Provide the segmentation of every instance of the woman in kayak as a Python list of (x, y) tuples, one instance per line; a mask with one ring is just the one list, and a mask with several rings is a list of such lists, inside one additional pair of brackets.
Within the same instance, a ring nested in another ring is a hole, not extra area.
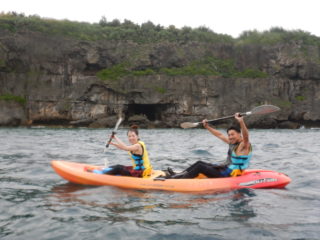
[(203, 120), (203, 125), (208, 131), (221, 140), (229, 145), (228, 155), (225, 163), (221, 165), (217, 165), (200, 161), (197, 162), (182, 172), (177, 174), (172, 171), (172, 169), (168, 168), (168, 171), (171, 175), (167, 178), (193, 178), (197, 177), (200, 173), (210, 178), (228, 177), (233, 176), (233, 177), (238, 176), (242, 174), (244, 169), (248, 168), (252, 153), (252, 149), (249, 140), (249, 133), (242, 116), (241, 117), (239, 113), (235, 113), (235, 118), (238, 122), (240, 126), (241, 130), (237, 127), (231, 127), (227, 129), (227, 137), (219, 131), (212, 127), (208, 124), (207, 120)]
[(116, 135), (112, 136), (115, 142), (111, 141), (110, 144), (122, 150), (128, 151), (129, 154), (132, 160), (132, 166), (117, 165), (111, 166), (109, 171), (103, 173), (113, 175), (131, 176), (138, 177), (146, 177), (150, 176), (152, 169), (149, 159), (147, 150), (145, 144), (139, 138), (138, 127), (135, 125), (129, 129), (127, 134), (129, 142), (131, 143), (131, 145), (127, 145), (120, 140)]

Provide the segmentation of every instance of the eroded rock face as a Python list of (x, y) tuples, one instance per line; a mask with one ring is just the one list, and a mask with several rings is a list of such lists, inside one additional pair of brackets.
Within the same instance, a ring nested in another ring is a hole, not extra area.
[[(305, 124), (320, 126), (320, 63), (319, 48), (312, 46), (303, 46), (302, 43), (296, 42), (273, 46), (256, 46), (252, 45), (240, 46), (192, 42), (181, 44), (168, 42), (151, 44), (140, 44), (128, 41), (118, 42), (87, 42), (46, 36), (39, 33), (24, 32), (13, 34), (0, 29), (0, 95), (8, 94), (25, 97), (27, 103), (23, 104), (2, 100), (0, 102), (0, 125), (5, 126), (33, 124), (59, 124), (76, 126), (111, 127), (115, 124), (119, 111), (126, 115), (125, 124), (131, 124), (136, 117), (141, 125), (147, 127), (178, 127), (182, 121), (199, 121), (204, 118), (213, 119), (239, 112), (246, 112), (258, 105), (271, 104), (279, 106), (282, 111), (267, 116), (259, 117), (251, 117), (247, 119), (249, 127), (266, 128), (282, 127), (295, 128)], [(150, 68), (157, 69), (165, 67), (180, 67), (206, 56), (212, 56), (225, 59), (233, 59), (239, 69), (259, 69), (269, 74), (267, 78), (228, 78), (209, 76), (170, 76), (159, 74), (136, 77), (126, 77), (113, 81), (102, 81), (96, 75), (97, 71), (130, 60), (132, 70)]]
[(28, 123), (25, 111), (24, 106), (20, 104), (13, 101), (6, 101), (0, 100), (0, 126), (16, 126), (25, 125)]

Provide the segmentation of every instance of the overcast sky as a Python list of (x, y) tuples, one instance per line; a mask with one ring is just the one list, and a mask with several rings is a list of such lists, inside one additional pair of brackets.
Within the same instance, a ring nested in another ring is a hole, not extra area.
[(121, 22), (126, 19), (138, 24), (150, 21), (156, 24), (166, 27), (170, 25), (174, 25), (178, 28), (185, 26), (189, 26), (193, 28), (201, 26), (205, 26), (217, 33), (221, 33), (230, 35), (237, 38), (241, 32), (248, 30), (256, 30), (261, 31), (268, 30), (272, 27), (282, 27), (287, 30), (293, 30), (300, 29), (311, 33), (320, 37), (319, 16), (320, 0), (213, 0), (1, 0), (0, 7), (0, 12), (14, 11), (18, 13), (24, 13), (27, 15), (31, 15), (35, 14), (45, 18), (64, 19), (97, 23), (104, 15), (108, 22), (118, 18)]

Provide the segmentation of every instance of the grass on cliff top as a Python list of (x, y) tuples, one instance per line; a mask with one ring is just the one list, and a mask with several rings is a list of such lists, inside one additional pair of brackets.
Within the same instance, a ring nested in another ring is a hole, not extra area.
[(27, 16), (13, 12), (9, 13), (4, 13), (0, 14), (0, 28), (3, 28), (13, 32), (23, 31), (27, 30), (45, 33), (46, 34), (70, 37), (81, 40), (93, 41), (98, 40), (129, 40), (140, 43), (144, 43), (164, 41), (202, 41), (206, 42), (233, 43), (233, 38), (228, 35), (214, 33), (213, 31), (205, 27), (200, 27), (193, 29), (189, 27), (185, 27), (181, 29), (177, 29), (172, 25), (167, 28), (159, 25), (156, 25), (149, 21), (140, 25), (134, 23), (125, 19), (123, 23), (116, 19), (110, 22), (107, 21), (105, 17), (102, 17), (99, 23), (94, 23), (78, 22), (66, 20), (58, 20), (42, 18), (36, 15)]
[(148, 68), (143, 70), (130, 70), (130, 65), (125, 63), (121, 64), (114, 65), (113, 67), (101, 70), (97, 73), (97, 77), (102, 80), (109, 81), (115, 81), (125, 76), (142, 76), (158, 74), (164, 74), (170, 76), (193, 76), (197, 75), (208, 76), (218, 76), (228, 78), (234, 77), (241, 78), (263, 78), (268, 76), (267, 74), (261, 71), (254, 69), (246, 69), (242, 71), (237, 70), (232, 60), (223, 60), (211, 57), (210, 57), (194, 62), (186, 66), (181, 67), (169, 68), (152, 69)]
[(179, 29), (172, 25), (167, 28), (160, 25), (156, 25), (149, 21), (140, 25), (136, 24), (129, 20), (125, 20), (121, 22), (117, 19), (109, 21), (104, 17), (97, 23), (92, 24), (84, 22), (78, 22), (66, 20), (58, 20), (42, 18), (36, 15), (27, 16), (13, 12), (7, 13), (0, 13), (0, 28), (6, 29), (12, 32), (24, 31), (26, 30), (40, 32), (50, 35), (69, 37), (81, 40), (93, 41), (98, 40), (108, 40), (125, 41), (130, 40), (139, 43), (149, 43), (165, 41), (176, 42), (189, 42), (196, 41), (200, 42), (242, 44), (257, 44), (270, 45), (280, 43), (286, 43), (290, 41), (298, 41), (305, 45), (313, 45), (320, 46), (320, 38), (302, 30), (287, 31), (279, 27), (274, 27), (267, 31), (260, 32), (255, 30), (253, 31), (244, 31), (239, 38), (234, 39), (233, 37), (225, 34), (218, 34), (206, 27), (200, 27), (196, 28), (186, 27)]
[(5, 95), (0, 95), (0, 100), (9, 101), (13, 101), (17, 102), (21, 104), (25, 104), (26, 103), (26, 99), (24, 97), (12, 95), (10, 94), (3, 94)]
[(320, 38), (305, 31), (301, 30), (296, 30), (288, 31), (280, 27), (274, 27), (267, 31), (260, 32), (256, 30), (250, 31), (245, 31), (241, 34), (237, 40), (236, 44), (252, 44), (271, 45), (279, 43), (283, 43), (294, 42), (299, 43), (305, 45), (311, 45), (320, 46)]

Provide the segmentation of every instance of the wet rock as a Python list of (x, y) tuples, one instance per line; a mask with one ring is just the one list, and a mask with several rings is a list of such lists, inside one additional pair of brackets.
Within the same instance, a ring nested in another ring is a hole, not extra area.
[(149, 124), (150, 126), (150, 122), (149, 119), (145, 116), (147, 115), (134, 115), (130, 117), (129, 117), (128, 121), (128, 125), (130, 126), (132, 125), (136, 125), (141, 128), (148, 128)]
[(278, 128), (289, 129), (297, 129), (301, 127), (301, 125), (299, 123), (290, 121), (287, 121), (279, 123)]
[[(178, 127), (184, 121), (197, 122), (205, 118), (213, 119), (251, 110), (255, 105), (272, 104), (280, 107), (282, 111), (261, 118), (249, 117), (245, 119), (250, 127), (276, 128), (279, 122), (281, 126), (296, 127), (293, 123), (307, 121), (310, 125), (319, 123), (320, 117), (320, 65), (318, 60), (320, 56), (319, 47), (306, 45), (302, 42), (295, 40), (272, 45), (217, 43), (203, 42), (199, 41), (142, 43), (131, 41), (86, 41), (48, 35), (38, 32), (11, 32), (0, 28), (0, 96), (6, 94), (26, 97), (27, 103), (23, 106), (4, 102), (0, 110), (0, 125), (21, 125), (27, 122), (69, 124), (73, 126), (114, 127), (118, 112), (122, 111), (128, 120), (127, 125), (136, 124), (145, 127)], [(184, 66), (209, 56), (222, 60), (231, 59), (239, 71), (247, 69), (257, 69), (269, 74), (264, 78), (237, 78), (218, 76), (156, 74), (137, 76), (129, 75), (110, 80), (102, 80), (97, 77), (97, 71), (108, 69), (121, 63), (129, 62), (127, 71), (136, 70), (143, 71), (147, 69), (156, 71), (163, 68), (175, 69)], [(230, 122), (223, 122), (216, 125), (228, 125)], [(286, 121), (293, 121), (289, 125)]]
[(8, 101), (0, 100), (0, 126), (14, 126), (27, 125), (26, 112), (25, 114), (24, 106), (19, 103), (12, 101)]
[(116, 116), (109, 116), (111, 117), (100, 118), (92, 122), (89, 126), (89, 127), (94, 128), (114, 128), (118, 119), (118, 117)]
[(248, 128), (254, 128), (269, 129), (273, 129), (278, 127), (278, 121), (276, 119), (270, 118), (259, 118), (258, 120), (256, 119), (247, 119), (246, 121)]
[(93, 121), (94, 123), (94, 119), (80, 119), (82, 120), (70, 121), (70, 123), (71, 125), (77, 127), (83, 126), (87, 126), (91, 124)]

